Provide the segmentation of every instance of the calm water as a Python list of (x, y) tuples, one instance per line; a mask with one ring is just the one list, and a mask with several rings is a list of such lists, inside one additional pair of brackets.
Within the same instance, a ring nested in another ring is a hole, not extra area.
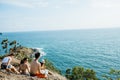
[(77, 65), (84, 66), (82, 67), (94, 69), (97, 73), (98, 77), (99, 76), (108, 72), (110, 68), (120, 69), (120, 29), (95, 29), (93, 30), (74, 30), (56, 31), (51, 31), (33, 32), (25, 32), (17, 33), (19, 32), (11, 33), (5, 33), (1, 36), (0, 37), (1, 38), (0, 40), (4, 38), (8, 38), (10, 40), (16, 40), (21, 44), (24, 46), (29, 47), (36, 47), (43, 48), (43, 50), (48, 54), (44, 57), (52, 61), (55, 65), (57, 67), (64, 72), (68, 68), (70, 68)]

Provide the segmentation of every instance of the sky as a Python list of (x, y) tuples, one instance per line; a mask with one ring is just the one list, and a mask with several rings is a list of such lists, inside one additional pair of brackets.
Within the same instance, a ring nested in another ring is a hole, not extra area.
[(0, 0), (0, 32), (7, 32), (26, 31), (37, 31), (56, 30), (75, 29), (86, 29), (99, 28), (103, 28), (120, 27), (120, 0)]

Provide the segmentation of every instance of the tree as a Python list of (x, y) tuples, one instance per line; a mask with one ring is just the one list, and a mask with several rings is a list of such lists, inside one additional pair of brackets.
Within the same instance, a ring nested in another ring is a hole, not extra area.
[[(11, 42), (7, 40), (9, 39), (4, 39), (3, 41), (2, 39), (1, 46), (2, 44), (2, 49), (5, 50), (5, 53), (9, 53), (10, 52), (8, 51), (16, 52), (17, 46), (18, 48), (19, 42), (18, 44), (16, 40), (11, 41)], [(9, 48), (9, 51), (8, 50)]]
[(73, 67), (72, 69), (67, 69), (66, 71), (66, 75), (65, 76), (70, 80), (98, 80), (96, 76), (96, 74), (93, 70), (87, 69), (82, 68), (84, 67), (75, 66), (77, 67)]
[(14, 47), (10, 48), (10, 50), (13, 50), (11, 51), (16, 52), (17, 46), (20, 44), (15, 41), (17, 40), (15, 40), (11, 42), (10, 41), (9, 45)]
[(2, 49), (6, 50), (5, 51), (5, 53), (8, 53), (8, 42), (9, 44), (8, 39), (4, 39), (3, 41), (2, 39), (1, 46), (2, 44)]

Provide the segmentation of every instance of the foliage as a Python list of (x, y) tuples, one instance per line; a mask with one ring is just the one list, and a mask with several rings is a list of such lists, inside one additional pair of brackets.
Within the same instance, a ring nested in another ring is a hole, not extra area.
[[(10, 48), (9, 51), (16, 52), (16, 49), (19, 44), (19, 43), (18, 44), (16, 40), (14, 40), (10, 42), (8, 39), (4, 39), (4, 40), (2, 40), (1, 45), (3, 50), (5, 50), (5, 53), (10, 53), (8, 52), (8, 48)], [(11, 48), (10, 47), (11, 47)]]
[(72, 69), (67, 69), (66, 71), (66, 75), (65, 76), (70, 80), (98, 80), (96, 76), (96, 74), (93, 70), (89, 69), (84, 69), (83, 67), (75, 66), (77, 67), (73, 67)]
[(8, 51), (8, 39), (3, 39), (5, 40), (2, 40), (1, 44), (3, 50), (4, 48), (6, 54)]
[(14, 40), (10, 42), (9, 45), (13, 47), (9, 49), (13, 51), (11, 52), (16, 52), (17, 46), (18, 48), (19, 42), (18, 44), (16, 40)]
[(21, 60), (25, 58), (28, 58), (28, 61), (31, 62), (32, 61), (32, 57), (31, 59), (27, 54), (21, 53), (17, 53), (15, 57), (19, 60)]
[(106, 80), (120, 80), (120, 70), (111, 69), (108, 74), (110, 75), (103, 75), (103, 78)]
[(46, 68), (50, 70), (58, 73), (61, 74), (61, 71), (55, 67), (53, 63), (47, 59), (45, 59), (45, 64)]

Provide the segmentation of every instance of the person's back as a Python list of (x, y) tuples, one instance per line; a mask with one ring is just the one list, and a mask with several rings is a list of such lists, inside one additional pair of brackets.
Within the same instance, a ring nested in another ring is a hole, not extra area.
[(11, 66), (10, 62), (12, 61), (12, 58), (9, 56), (5, 57), (4, 57), (2, 61), (1, 68), (4, 69), (5, 69)]
[(27, 69), (27, 65), (25, 64), (21, 64), (20, 67), (21, 73), (24, 74), (28, 71), (25, 69)]
[(40, 56), (40, 53), (36, 53), (35, 56), (35, 60), (32, 61), (30, 69), (30, 75), (33, 76), (37, 76), (39, 78), (46, 78), (45, 74), (41, 74), (40, 69), (41, 71), (41, 65), (38, 61)]
[(20, 65), (19, 70), (21, 73), (22, 74), (29, 75), (30, 70), (29, 69), (28, 60), (29, 59), (25, 58), (22, 60), (21, 61)]
[(34, 60), (33, 60), (31, 64), (30, 71), (31, 74), (35, 74), (40, 72), (40, 66), (41, 66), (39, 62)]
[(8, 64), (9, 60), (12, 61), (12, 58), (8, 56), (4, 58), (3, 57), (2, 63), (7, 64)]

